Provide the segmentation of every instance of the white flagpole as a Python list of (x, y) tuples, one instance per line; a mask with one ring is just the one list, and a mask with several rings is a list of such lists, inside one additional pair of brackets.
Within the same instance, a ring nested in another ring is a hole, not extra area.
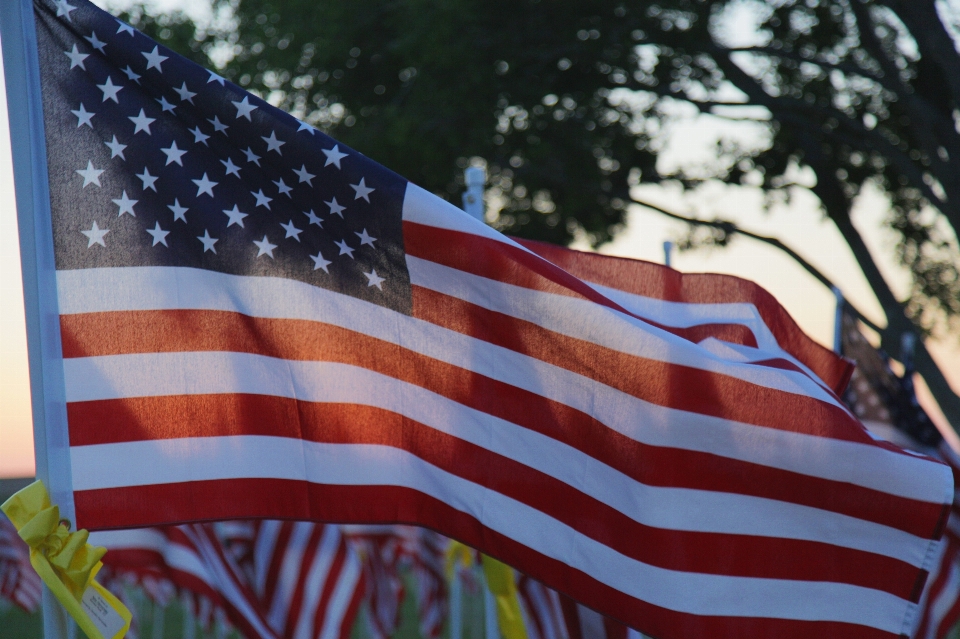
[(836, 300), (835, 313), (834, 342), (833, 349), (835, 353), (842, 354), (842, 331), (844, 304), (844, 298), (843, 294), (837, 286), (831, 287)]
[[(0, 34), (11, 138), (21, 257), (37, 477), (43, 481), (64, 518), (75, 521), (70, 464), (51, 217), (36, 31), (31, 0), (2, 0), (0, 4)], [(66, 614), (45, 586), (43, 596), (44, 639), (64, 639), (69, 636)]]
[(479, 167), (467, 167), (464, 172), (465, 182), (467, 187), (462, 197), (463, 201), (463, 209), (469, 214), (482, 222), (484, 221), (485, 205), (483, 197), (486, 178), (486, 169)]

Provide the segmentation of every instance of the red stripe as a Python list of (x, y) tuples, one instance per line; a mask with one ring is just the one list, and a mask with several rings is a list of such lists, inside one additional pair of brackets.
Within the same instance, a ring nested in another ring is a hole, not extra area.
[(281, 526), (267, 559), (269, 562), (267, 570), (263, 594), (266, 609), (270, 610), (273, 606), (274, 600), (278, 595), (277, 589), (282, 565), (286, 550), (290, 547), (290, 540), (293, 530), (293, 524), (284, 522)]
[(486, 278), (534, 290), (587, 300), (618, 311), (665, 331), (696, 343), (709, 337), (753, 347), (757, 346), (756, 338), (748, 327), (735, 323), (704, 324), (689, 328), (668, 326), (631, 312), (565, 271), (529, 252), (498, 241), (456, 231), (427, 226), (412, 222), (404, 222), (404, 237), (406, 254)]
[[(404, 523), (425, 526), (464, 542), (546, 583), (557, 583), (561, 589), (592, 608), (622, 613), (621, 621), (659, 639), (687, 639), (691, 637), (776, 637), (780, 639), (807, 639), (820, 636), (840, 636), (852, 639), (895, 639), (896, 635), (849, 623), (732, 617), (699, 616), (669, 610), (634, 599), (558, 561), (534, 551), (505, 536), (485, 528), (474, 518), (430, 497), (409, 489), (390, 486), (334, 486), (282, 480), (255, 479), (158, 485), (75, 492), (77, 526), (101, 529), (123, 527), (131, 516), (126, 504), (138, 504), (136, 519), (138, 525), (171, 520), (212, 520), (237, 518), (236, 494), (244, 495), (243, 514), (251, 517), (307, 519), (322, 511), (328, 521), (364, 523)], [(183, 494), (191, 494), (192, 500), (183, 500)]]
[[(193, 311), (166, 311), (63, 316), (62, 327), (64, 350), (71, 357), (126, 352), (177, 350), (252, 352), (275, 357), (332, 361), (363, 367), (428, 389), (457, 402), (566, 443), (644, 484), (732, 492), (792, 502), (837, 512), (898, 528), (929, 539), (934, 533), (928, 523), (938, 518), (943, 506), (900, 498), (881, 492), (700, 452), (644, 445), (612, 430), (582, 412), (532, 393), (349, 330), (314, 322), (252, 318), (233, 313)], [(285, 424), (297, 424), (300, 406), (292, 400), (236, 396), (232, 399), (183, 399), (164, 407), (162, 398), (143, 398), (102, 402), (70, 403), (68, 409), (72, 446), (158, 438), (254, 433), (268, 434), (246, 417), (253, 414), (284, 415), (277, 433), (287, 433)]]
[(665, 266), (648, 262), (578, 251), (534, 241), (516, 239), (519, 243), (580, 279), (644, 297), (669, 301), (703, 304), (730, 303), (746, 303), (754, 305), (781, 347), (809, 367), (836, 392), (840, 393), (846, 387), (853, 370), (852, 364), (809, 338), (771, 294), (753, 282), (732, 276), (717, 274), (681, 273)]
[[(654, 404), (757, 425), (855, 441), (872, 442), (866, 434), (849, 427), (856, 422), (840, 408), (809, 398), (759, 386), (729, 376), (633, 356), (578, 339), (564, 336), (530, 323), (419, 287), (413, 287), (414, 314), (421, 319), (561, 367)], [(349, 330), (313, 321), (249, 317), (233, 312), (180, 310), (100, 313), (62, 316), (61, 325), (64, 358), (130, 353), (194, 351), (226, 351), (255, 353), (286, 359), (342, 362), (367, 367), (403, 380), (408, 361), (419, 361), (435, 370), (440, 364), (416, 352)], [(797, 418), (785, 422), (781, 417), (785, 410)], [(649, 380), (671, 380), (670, 384), (651, 384)], [(384, 361), (394, 364), (388, 371)]]
[[(637, 561), (673, 570), (758, 577), (821, 581), (844, 581), (889, 592), (910, 599), (918, 569), (895, 559), (823, 543), (757, 536), (668, 530), (642, 525), (616, 510), (544, 474), (509, 459), (381, 409), (344, 404), (309, 404), (302, 401), (298, 407), (299, 419), (293, 421), (285, 414), (255, 412), (244, 417), (240, 425), (228, 421), (229, 426), (264, 434), (286, 435), (324, 443), (357, 443), (389, 446), (407, 451), (448, 472), (527, 504)], [(213, 413), (198, 419), (198, 424), (222, 418)], [(307, 566), (313, 555), (303, 559)], [(173, 409), (171, 404), (156, 408)]]
[[(311, 567), (319, 551), (319, 542), (323, 532), (324, 526), (302, 522), (284, 522), (295, 532), (301, 527), (309, 527), (309, 533), (302, 542), (302, 546), (294, 550), (301, 553), (297, 571), (292, 582), (286, 580), (281, 586), (292, 589), (287, 608), (282, 621), (283, 627), (281, 634), (291, 636), (299, 623), (301, 615), (310, 614), (312, 610), (309, 605), (305, 606), (306, 589)], [(287, 546), (283, 546), (281, 557), (285, 561)]]
[[(857, 422), (840, 407), (802, 396), (752, 384), (736, 377), (634, 356), (583, 340), (558, 334), (535, 324), (415, 285), (413, 289), (414, 315), (418, 318), (566, 369), (654, 404), (745, 423), (850, 441), (873, 442), (861, 428), (850, 428)], [(791, 414), (796, 419), (784, 420), (783, 414)]]
[[(882, 492), (700, 452), (644, 445), (609, 429), (588, 416), (563, 405), (452, 366), (411, 356), (403, 359), (409, 366), (397, 366), (386, 357), (364, 363), (387, 374), (398, 374), (458, 402), (534, 430), (569, 445), (644, 484), (736, 493), (790, 502), (837, 512), (901, 529), (931, 539), (936, 531), (929, 526), (938, 517), (943, 506), (893, 496)], [(276, 397), (253, 395), (198, 395), (178, 397), (147, 397), (73, 403), (67, 404), (71, 445), (75, 446), (155, 439), (250, 434), (297, 436), (297, 431), (291, 429), (306, 415), (315, 424), (323, 424), (325, 405)], [(413, 374), (426, 375), (430, 379), (411, 379)], [(541, 415), (550, 415), (553, 423), (545, 423)], [(498, 397), (494, 404), (487, 397)]]

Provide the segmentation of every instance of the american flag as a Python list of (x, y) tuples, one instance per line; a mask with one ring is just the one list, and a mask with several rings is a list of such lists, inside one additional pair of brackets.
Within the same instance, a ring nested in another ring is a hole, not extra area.
[(897, 637), (912, 621), (953, 486), (946, 466), (870, 438), (835, 394), (846, 364), (809, 361), (800, 344), (767, 339), (790, 330), (763, 324), (772, 301), (742, 299), (742, 287), (723, 299), (728, 280), (714, 279), (706, 295), (686, 297), (686, 277), (670, 275), (659, 295), (636, 288), (649, 272), (644, 265), (619, 263), (586, 282), (259, 98), (176, 55), (83, 0), (35, 0), (69, 437), (71, 492), (78, 526), (101, 529), (216, 519), (263, 518), (422, 525), (465, 542), (613, 618), (661, 639), (688, 637)]
[(360, 558), (346, 542), (338, 526), (303, 522), (262, 521), (256, 525), (252, 552), (254, 581), (253, 586), (265, 613), (268, 622), (280, 637), (287, 639), (347, 639), (365, 590)]
[(0, 517), (0, 600), (9, 601), (29, 613), (36, 611), (41, 604), (41, 582), (39, 576), (30, 563), (30, 550), (26, 543), (22, 540), (13, 524), (5, 517)]
[[(874, 434), (912, 450), (933, 455), (947, 463), (952, 469), (955, 479), (960, 477), (960, 459), (949, 446), (918, 402), (913, 384), (909, 356), (901, 355), (905, 369), (903, 375), (897, 375), (892, 369), (888, 356), (872, 346), (861, 331), (858, 320), (847, 310), (841, 314), (841, 353), (856, 363), (857, 367), (843, 397), (851, 409)], [(934, 554), (936, 558), (921, 597), (915, 632), (911, 636), (917, 639), (946, 639), (960, 621), (960, 501), (956, 492), (943, 538)]]
[(104, 558), (107, 579), (115, 583), (131, 582), (137, 585), (168, 583), (188, 599), (195, 611), (205, 610), (207, 614), (201, 614), (201, 622), (210, 620), (216, 611), (221, 611), (244, 637), (264, 639), (280, 639), (281, 635), (274, 632), (267, 621), (259, 601), (240, 569), (221, 543), (212, 525), (207, 523), (144, 529), (93, 532), (89, 539), (91, 544), (106, 547), (108, 551)]

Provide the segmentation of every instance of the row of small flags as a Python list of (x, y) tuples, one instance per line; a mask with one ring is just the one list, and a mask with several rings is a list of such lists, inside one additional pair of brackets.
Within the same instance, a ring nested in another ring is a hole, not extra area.
[[(448, 621), (450, 580), (460, 580), (460, 591), (476, 595), (485, 586), (477, 568), (482, 555), (469, 548), (470, 562), (451, 554), (451, 545), (460, 545), (432, 531), (409, 526), (342, 526), (304, 522), (236, 521), (95, 533), (90, 542), (109, 548), (98, 580), (122, 597), (131, 609), (144, 609), (136, 599), (146, 597), (157, 611), (178, 602), (185, 610), (191, 626), (209, 633), (228, 627), (251, 639), (309, 638), (314, 639), (347, 639), (361, 612), (367, 637), (381, 639), (396, 635), (401, 623), (401, 604), (406, 597), (414, 597), (420, 637), (437, 639)], [(526, 639), (631, 639), (643, 636), (522, 574), (511, 571)], [(41, 604), (41, 581), (29, 563), (29, 550), (8, 520), (0, 517), (0, 597), (33, 614)], [(153, 618), (149, 637), (161, 636), (162, 616)], [(144, 621), (135, 619), (130, 636), (138, 636)], [(408, 593), (404, 574), (410, 575), (415, 590)], [(507, 630), (506, 639), (519, 639)]]

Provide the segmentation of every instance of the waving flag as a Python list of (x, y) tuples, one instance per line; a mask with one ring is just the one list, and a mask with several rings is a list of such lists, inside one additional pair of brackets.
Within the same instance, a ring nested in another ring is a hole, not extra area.
[(263, 614), (260, 604), (239, 568), (223, 547), (211, 525), (206, 523), (158, 528), (91, 533), (90, 542), (108, 548), (104, 561), (105, 569), (111, 572), (114, 578), (122, 579), (124, 575), (134, 576), (136, 583), (166, 582), (188, 596), (196, 609), (221, 610), (244, 637), (264, 639), (279, 639), (280, 635), (273, 632)]
[[(44, 256), (53, 253), (56, 288), (35, 295), (45, 327), (59, 319), (63, 383), (46, 363), (46, 398), (63, 398), (65, 420), (51, 407), (49, 442), (58, 479), (53, 490), (79, 526), (102, 529), (215, 519), (263, 518), (423, 525), (472, 545), (593, 608), (655, 637), (898, 637), (912, 621), (953, 486), (948, 468), (870, 438), (836, 396), (836, 385), (790, 347), (749, 340), (742, 329), (695, 329), (661, 318), (662, 309), (694, 309), (668, 297), (649, 305), (624, 282), (618, 292), (588, 283), (293, 117), (155, 43), (83, 0), (37, 0), (21, 26), (13, 3), (4, 3), (4, 51), (37, 58), (40, 78), (7, 76), (11, 90), (28, 91), (24, 104), (42, 103), (42, 116), (11, 98), (18, 175), (37, 180), (17, 195), (45, 212), (49, 186), (49, 216), (20, 225), (37, 243), (35, 277), (47, 283)], [(20, 141), (43, 129), (31, 147)]]
[(359, 557), (347, 543), (337, 526), (302, 522), (263, 521), (256, 525), (253, 550), (254, 589), (263, 607), (268, 621), (279, 637), (291, 639), (344, 639), (348, 637), (364, 592), (364, 582)]

